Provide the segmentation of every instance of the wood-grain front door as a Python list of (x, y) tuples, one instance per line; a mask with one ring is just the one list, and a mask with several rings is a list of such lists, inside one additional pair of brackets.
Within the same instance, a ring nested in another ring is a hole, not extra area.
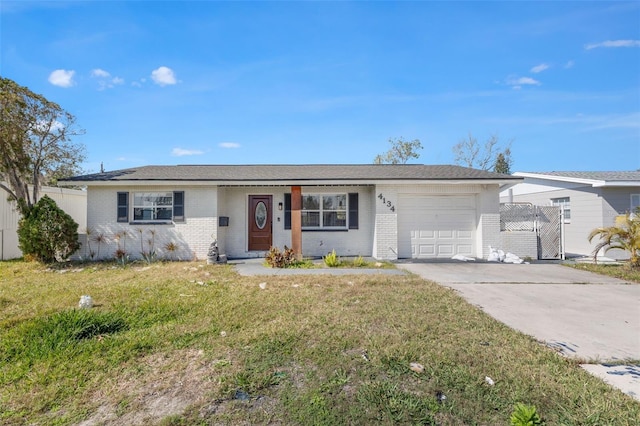
[(272, 195), (249, 195), (249, 212), (248, 219), (249, 239), (248, 247), (249, 251), (268, 251), (272, 245)]

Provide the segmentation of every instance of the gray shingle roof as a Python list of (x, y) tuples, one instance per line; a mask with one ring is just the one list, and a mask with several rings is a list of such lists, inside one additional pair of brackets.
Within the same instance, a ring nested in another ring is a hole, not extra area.
[(261, 181), (342, 181), (347, 180), (364, 181), (399, 180), (522, 180), (522, 178), (453, 165), (378, 165), (373, 164), (359, 165), (319, 165), (193, 165), (147, 166), (72, 177), (60, 181), (61, 185), (67, 182), (159, 181), (207, 181), (226, 182)]
[(550, 172), (531, 172), (531, 174), (535, 174), (560, 177), (606, 181), (640, 181), (640, 171), (554, 171)]

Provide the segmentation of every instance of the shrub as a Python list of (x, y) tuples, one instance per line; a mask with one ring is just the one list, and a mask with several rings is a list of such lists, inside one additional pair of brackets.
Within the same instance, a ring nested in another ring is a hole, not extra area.
[(81, 247), (78, 238), (78, 225), (73, 218), (57, 206), (54, 200), (45, 195), (32, 207), (27, 209), (18, 226), (18, 234), (19, 246), (26, 258), (31, 257), (42, 262), (49, 263), (64, 260)]
[(517, 403), (512, 414), (510, 418), (510, 424), (513, 426), (540, 426), (544, 424), (538, 414), (535, 406), (529, 406), (522, 403)]
[(354, 267), (364, 267), (368, 266), (368, 262), (361, 256), (357, 256), (352, 262)]
[(336, 255), (335, 248), (334, 250), (323, 257), (324, 263), (329, 267), (336, 267), (340, 266), (341, 262), (341, 259)]
[(593, 252), (594, 260), (597, 260), (597, 256), (599, 251), (604, 248), (606, 252), (613, 249), (619, 249), (630, 253), (630, 261), (629, 263), (631, 267), (640, 267), (640, 208), (636, 214), (627, 213), (626, 215), (617, 217), (614, 226), (597, 228), (591, 231), (588, 237), (590, 243), (594, 237), (599, 236), (600, 240), (595, 247)]
[(297, 260), (295, 254), (292, 249), (288, 248), (285, 244), (283, 252), (276, 247), (271, 247), (269, 251), (265, 257), (267, 263), (270, 267), (277, 268), (285, 268), (291, 266), (295, 264)]

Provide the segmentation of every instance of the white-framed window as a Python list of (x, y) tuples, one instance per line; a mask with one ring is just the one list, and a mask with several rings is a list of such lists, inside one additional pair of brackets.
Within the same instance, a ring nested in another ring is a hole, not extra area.
[(637, 215), (638, 213), (638, 209), (640, 209), (640, 194), (631, 194), (630, 199), (630, 212)]
[(558, 206), (562, 208), (565, 223), (571, 223), (571, 216), (570, 197), (563, 197), (561, 198), (557, 198), (551, 199), (551, 204), (554, 206)]
[[(164, 221), (168, 222), (173, 221), (179, 222), (184, 220), (184, 192), (180, 191), (174, 192), (137, 192), (133, 193), (133, 201), (132, 205), (133, 217), (133, 222), (146, 221)], [(118, 193), (119, 200), (118, 205), (118, 220), (126, 219), (125, 211), (127, 207), (124, 200), (128, 193)]]
[(347, 229), (347, 194), (302, 194), (302, 203), (301, 220), (303, 229)]

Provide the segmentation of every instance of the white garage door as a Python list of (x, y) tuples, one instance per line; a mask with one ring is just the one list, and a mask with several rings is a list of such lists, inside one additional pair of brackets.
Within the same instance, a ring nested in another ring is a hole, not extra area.
[(411, 194), (399, 196), (398, 207), (398, 257), (403, 258), (449, 258), (457, 254), (468, 256), (475, 256), (474, 246), (476, 225), (476, 214), (475, 199), (474, 195), (460, 196), (423, 196)]

